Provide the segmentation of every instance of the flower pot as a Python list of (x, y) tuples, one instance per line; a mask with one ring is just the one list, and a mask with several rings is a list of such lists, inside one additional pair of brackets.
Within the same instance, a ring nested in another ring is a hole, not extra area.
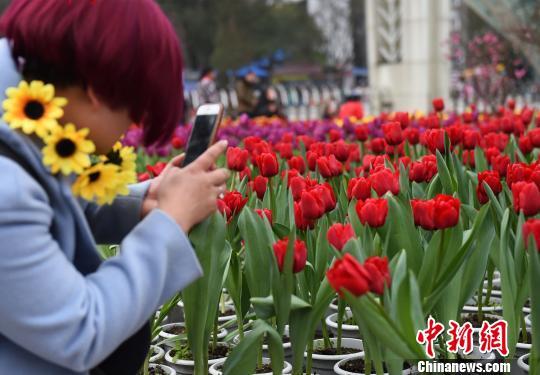
[(529, 306), (523, 306), (522, 308), (522, 312), (525, 314), (530, 314), (532, 311), (530, 305), (530, 300), (528, 300), (525, 302), (529, 304)]
[(530, 314), (529, 314), (527, 315), (526, 315), (524, 319), (526, 324), (526, 326), (531, 327), (532, 327), (532, 323)]
[[(223, 364), (224, 363), (226, 359), (223, 359), (218, 362), (213, 364), (209, 369), (209, 374), (214, 375), (222, 375), (222, 371), (221, 371)], [(282, 374), (290, 374), (292, 370), (292, 367), (290, 363), (286, 362), (284, 362), (284, 368), (282, 372)], [(263, 364), (267, 364), (271, 363), (269, 358), (264, 357), (266, 358), (263, 358)], [(272, 371), (267, 373), (262, 373), (256, 375), (272, 375)]]
[(149, 362), (156, 362), (160, 360), (164, 357), (165, 353), (165, 351), (159, 346), (155, 345), (151, 345), (150, 348), (153, 354), (152, 355), (149, 359)]
[[(496, 289), (500, 290), (501, 285), (501, 281), (500, 274), (495, 274), (493, 275), (492, 284), (492, 289)], [(484, 280), (483, 287), (486, 288), (488, 287), (488, 280)]]
[[(172, 334), (164, 331), (168, 328), (173, 327), (185, 327), (185, 323), (172, 323), (161, 326), (162, 330), (159, 334), (159, 341), (168, 340), (164, 342), (163, 341), (163, 345), (169, 348), (175, 348), (175, 343), (173, 339), (179, 335), (175, 334)], [(223, 328), (219, 330), (217, 338), (220, 340), (226, 337), (229, 332)]]
[[(361, 339), (345, 338), (342, 341), (342, 347), (352, 349), (356, 349), (355, 353), (343, 354), (337, 355), (312, 353), (312, 368), (313, 372), (322, 375), (330, 375), (334, 374), (334, 365), (339, 361), (362, 352), (363, 350), (363, 344)], [(314, 341), (314, 350), (324, 347), (324, 339), (319, 339)], [(337, 340), (336, 338), (330, 339), (333, 347), (335, 347)], [(303, 356), (307, 358), (307, 352), (305, 352)]]
[[(530, 343), (526, 343), (520, 342), (518, 341), (516, 345), (515, 357), (521, 357), (526, 354), (529, 354), (531, 350), (532, 346), (532, 344)], [(530, 330), (527, 330), (529, 333), (530, 335)], [(521, 337), (521, 332), (520, 335)]]
[[(492, 289), (491, 292), (491, 297), (501, 298), (502, 296), (502, 291), (499, 289)], [(482, 291), (485, 298), (485, 294), (486, 296), (488, 291), (487, 288), (484, 288)]]
[(176, 371), (172, 368), (171, 367), (159, 364), (150, 364), (149, 367), (150, 369), (155, 368), (159, 368), (164, 371), (167, 375), (176, 375)]
[[(292, 350), (291, 343), (286, 341), (283, 345), (285, 359), (291, 360), (292, 358)], [(268, 350), (268, 345), (264, 344), (262, 345), (263, 353), (263, 357), (268, 357), (270, 356)], [(239, 335), (238, 335), (233, 338), (233, 344), (236, 345), (240, 343), (240, 339)], [(287, 325), (284, 330), (284, 336), (289, 337), (289, 326)], [(249, 330), (244, 332), (244, 336), (246, 336), (253, 331)]]
[[(363, 373), (359, 372), (354, 372), (348, 371), (342, 368), (343, 367), (348, 363), (359, 359), (363, 360), (364, 358), (364, 354), (362, 351), (362, 353), (351, 356), (341, 360), (334, 365), (334, 373), (340, 375), (359, 375), (359, 374), (363, 375)], [(402, 374), (411, 374), (412, 370), (409, 368), (410, 369), (403, 370)], [(374, 370), (372, 370), (372, 374), (375, 374)], [(384, 375), (388, 375), (388, 373), (384, 373)]]
[[(491, 304), (490, 306), (486, 306), (482, 305), (482, 312), (487, 312), (485, 313), (494, 312), (502, 312), (503, 308), (502, 307), (502, 302), (500, 298), (499, 298), (494, 297), (490, 299)], [(465, 312), (478, 312), (477, 298), (473, 297), (465, 304), (462, 311)]]
[(519, 357), (517, 362), (518, 366), (523, 372), (528, 373), (529, 373), (529, 366), (528, 362), (530, 355), (530, 353)]
[[(342, 324), (342, 338), (361, 338), (358, 325)], [(326, 318), (325, 322), (334, 336), (337, 337), (338, 329), (337, 318), (338, 314), (334, 313)], [(352, 317), (352, 313), (350, 310), (346, 310), (344, 316), (344, 321)]]
[[(169, 366), (175, 369), (178, 374), (183, 375), (190, 375), (194, 374), (195, 364), (194, 360), (174, 359), (171, 353), (174, 349), (170, 349), (172, 350), (167, 351), (165, 355), (165, 360)], [(215, 359), (209, 359), (208, 364), (210, 366), (220, 361), (223, 361), (227, 358), (217, 358)]]
[(491, 362), (496, 359), (496, 356), (494, 352), (484, 353), (480, 352), (479, 347), (476, 345), (473, 346), (473, 351), (469, 354), (467, 355), (461, 354), (462, 359), (469, 360), (473, 360), (478, 361), (483, 363), (490, 362)]

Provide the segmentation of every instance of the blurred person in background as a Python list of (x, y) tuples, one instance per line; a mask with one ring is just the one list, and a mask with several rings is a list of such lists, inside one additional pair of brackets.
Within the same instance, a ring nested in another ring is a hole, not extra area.
[(361, 93), (358, 89), (353, 91), (346, 96), (345, 102), (340, 106), (339, 113), (338, 117), (342, 119), (349, 118), (362, 119), (364, 115), (364, 111), (363, 106), (361, 100)]
[(270, 117), (276, 116), (282, 118), (286, 118), (282, 111), (282, 107), (280, 102), (276, 91), (273, 87), (269, 86), (264, 91), (260, 98), (255, 112), (255, 116), (259, 116)]
[(219, 103), (220, 99), (219, 94), (216, 83), (216, 74), (213, 68), (207, 67), (202, 70), (197, 86), (197, 90), (200, 100), (200, 105), (204, 104)]
[(238, 115), (245, 114), (251, 117), (255, 115), (256, 105), (257, 107), (258, 99), (256, 93), (256, 89), (259, 82), (259, 78), (254, 71), (248, 71), (245, 75), (238, 80), (236, 86), (236, 91), (238, 99)]

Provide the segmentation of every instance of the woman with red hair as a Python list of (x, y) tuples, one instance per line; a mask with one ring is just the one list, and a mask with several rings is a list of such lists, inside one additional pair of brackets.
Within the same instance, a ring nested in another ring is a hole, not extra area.
[[(0, 191), (0, 373), (35, 374), (134, 374), (140, 367), (148, 349), (149, 333), (145, 322), (160, 305), (202, 274), (201, 268), (186, 235), (192, 227), (215, 211), (217, 196), (224, 192), (228, 171), (212, 168), (217, 157), (225, 151), (226, 143), (218, 143), (186, 168), (176, 168), (183, 158), (174, 159), (159, 177), (145, 184), (133, 185), (114, 200), (103, 199), (108, 205), (100, 206), (89, 201), (92, 192), (98, 195), (112, 188), (105, 183), (88, 190), (107, 174), (118, 171), (111, 153), (123, 164), (135, 163), (113, 147), (132, 123), (141, 123), (146, 145), (168, 141), (182, 114), (183, 95), (180, 44), (172, 27), (154, 0), (13, 0), (0, 19), (0, 98), (3, 105), (0, 114), (0, 168), (3, 173)], [(121, 243), (121, 255), (102, 263), (96, 251), (96, 243)], [(107, 156), (106, 162), (86, 154), (94, 151)], [(82, 173), (71, 187), (74, 177), (71, 172)]]

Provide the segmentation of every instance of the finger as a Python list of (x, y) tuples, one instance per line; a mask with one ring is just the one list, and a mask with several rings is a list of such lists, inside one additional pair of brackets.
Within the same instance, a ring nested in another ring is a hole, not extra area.
[(219, 156), (224, 153), (228, 145), (228, 141), (222, 140), (208, 148), (204, 153), (191, 164), (194, 168), (199, 168), (205, 171), (209, 170), (216, 161)]
[(216, 194), (219, 199), (223, 199), (226, 192), (226, 186), (224, 183), (223, 185), (216, 187), (215, 186), (216, 192)]
[(181, 154), (176, 156), (172, 159), (169, 161), (164, 170), (165, 173), (169, 171), (172, 167), (180, 167), (185, 158), (185, 153), (183, 153)]
[(226, 183), (230, 176), (230, 172), (226, 169), (221, 168), (223, 169), (217, 169), (208, 173), (208, 177), (210, 181), (211, 184), (215, 186), (220, 186)]

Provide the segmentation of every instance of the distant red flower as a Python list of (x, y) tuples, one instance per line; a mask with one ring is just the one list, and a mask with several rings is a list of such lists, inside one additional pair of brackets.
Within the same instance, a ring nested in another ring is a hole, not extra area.
[(489, 198), (483, 184), (485, 181), (490, 188), (493, 192), (496, 197), (502, 190), (502, 186), (498, 172), (494, 171), (484, 171), (478, 173), (478, 185), (476, 190), (478, 199), (481, 204), (486, 204), (489, 200)]
[(529, 219), (524, 223), (523, 228), (523, 236), (526, 249), (528, 246), (529, 240), (531, 236), (532, 236), (536, 243), (537, 250), (540, 251), (540, 219)]
[(391, 283), (391, 279), (390, 272), (388, 264), (388, 257), (383, 257), (373, 256), (366, 259), (364, 263), (364, 266), (369, 275), (369, 279), (368, 282), (371, 293), (372, 292), (379, 295), (383, 295), (385, 286), (390, 287)]
[[(535, 146), (532, 144), (531, 137), (527, 135), (525, 135), (518, 138), (518, 145), (521, 152), (525, 155), (526, 155), (533, 151), (533, 150)], [(538, 142), (540, 142), (540, 133), (539, 136)]]
[(380, 168), (379, 170), (372, 172), (368, 178), (371, 184), (371, 186), (376, 192), (379, 197), (383, 196), (386, 192), (390, 192), (395, 195), (399, 194), (400, 187), (399, 184), (399, 176), (397, 172), (394, 173), (390, 170), (386, 168)]
[(436, 98), (432, 100), (433, 108), (436, 112), (442, 112), (444, 109), (445, 108), (444, 101), (442, 98)]
[(427, 230), (439, 229), (443, 229), (455, 226), (459, 222), (460, 204), (459, 199), (447, 195), (439, 194), (433, 199), (427, 200), (413, 199), (411, 202), (415, 224)]
[(320, 174), (325, 178), (330, 178), (338, 176), (342, 173), (343, 169), (342, 163), (337, 160), (333, 154), (328, 157), (322, 156), (317, 159), (317, 168)]
[(276, 143), (275, 148), (279, 153), (282, 159), (290, 159), (293, 155), (293, 145), (290, 143), (281, 142), (277, 144)]
[(250, 185), (252, 191), (256, 193), (258, 199), (262, 200), (264, 197), (267, 189), (268, 183), (268, 178), (259, 175), (254, 178), (249, 184), (249, 187)]
[(367, 126), (368, 125), (359, 125), (355, 127), (355, 135), (357, 140), (361, 142), (363, 142), (367, 140), (369, 135), (369, 130)]
[(364, 201), (360, 200), (357, 203), (355, 208), (358, 216), (363, 225), (367, 225), (374, 228), (384, 226), (388, 212), (388, 203), (386, 199), (382, 198), (369, 198)]
[(139, 182), (143, 182), (148, 180), (152, 178), (151, 177), (149, 173), (145, 172), (143, 173), (138, 174), (138, 180)]
[(512, 189), (514, 208), (516, 212), (522, 211), (525, 216), (532, 216), (537, 214), (540, 210), (540, 191), (537, 185), (533, 182), (527, 182), (521, 181), (513, 184)]
[(185, 145), (185, 140), (182, 138), (178, 137), (174, 136), (171, 141), (171, 145), (176, 149), (180, 149), (184, 147)]
[(373, 153), (378, 154), (384, 153), (385, 151), (386, 144), (384, 139), (382, 138), (373, 138), (370, 143), (370, 147)]
[(396, 112), (394, 117), (395, 121), (399, 122), (401, 126), (402, 129), (404, 129), (408, 127), (410, 122), (409, 113), (407, 112)]
[(429, 129), (424, 134), (425, 140), (425, 144), (430, 151), (434, 154), (438, 151), (443, 154), (445, 153), (445, 148), (444, 141), (445, 131), (442, 129)]
[(293, 198), (296, 201), (300, 201), (302, 192), (306, 190), (307, 186), (306, 182), (304, 178), (300, 176), (296, 176), (298, 177), (293, 177), (290, 182), (290, 187)]
[(416, 128), (409, 127), (402, 131), (404, 136), (405, 137), (410, 145), (415, 145), (419, 143), (420, 137), (420, 133), (418, 129)]
[(300, 230), (304, 230), (313, 229), (314, 227), (315, 221), (313, 220), (306, 219), (304, 216), (301, 205), (299, 202), (294, 202), (294, 211), (295, 223), (296, 227)]
[(351, 147), (350, 149), (349, 144), (345, 143), (342, 139), (337, 141), (332, 144), (333, 151), (332, 149), (334, 155), (338, 161), (343, 162), (347, 161), (351, 152)]
[(534, 128), (528, 132), (528, 136), (533, 147), (540, 147), (540, 128)]
[(312, 220), (316, 220), (323, 216), (326, 211), (322, 196), (320, 192), (311, 190), (312, 191), (303, 191), (301, 194), (300, 205), (304, 219), (308, 221)]
[(335, 129), (331, 129), (329, 132), (329, 136), (330, 142), (335, 142), (341, 139), (342, 139), (342, 134), (339, 130)]
[(255, 209), (255, 211), (259, 216), (263, 220), (265, 216), (271, 224), (273, 221), (272, 215), (272, 211), (269, 209), (263, 208), (265, 209)]
[(384, 133), (384, 137), (385, 141), (388, 145), (394, 145), (392, 146), (398, 145), (403, 142), (403, 138), (404, 140), (401, 124), (398, 122), (388, 122), (390, 123), (383, 124), (382, 127)]
[(430, 182), (433, 177), (437, 174), (437, 161), (435, 155), (425, 155), (420, 161), (412, 162), (409, 168), (409, 180), (414, 181), (418, 183), (425, 182)]
[(336, 250), (341, 251), (347, 242), (352, 238), (354, 238), (355, 234), (351, 225), (352, 224), (347, 224), (335, 223), (328, 229), (327, 236), (328, 241)]
[(232, 170), (240, 172), (244, 170), (246, 167), (249, 156), (249, 152), (247, 150), (235, 147), (229, 147), (226, 154), (227, 164), (228, 168)]
[(472, 168), (476, 167), (475, 166), (475, 150), (464, 150), (462, 154), (462, 156), (463, 164)]
[(304, 159), (300, 156), (293, 156), (288, 160), (288, 164), (289, 168), (297, 170), (300, 174), (304, 173), (306, 169), (306, 164)]
[(481, 140), (481, 136), (479, 132), (474, 130), (466, 129), (465, 131), (464, 129), (462, 140), (463, 148), (468, 150), (472, 150), (473, 149), (480, 144)]
[(276, 155), (273, 153), (263, 153), (257, 157), (257, 165), (259, 169), (261, 175), (265, 177), (273, 177), (279, 173), (279, 166)]
[(167, 163), (163, 162), (158, 162), (154, 165), (147, 165), (146, 168), (148, 172), (152, 174), (153, 177), (156, 177), (160, 175), (163, 171), (167, 165)]
[(507, 168), (510, 163), (510, 158), (506, 155), (501, 155), (494, 156), (491, 160), (492, 169), (496, 171), (502, 176), (506, 176)]
[[(305, 267), (307, 260), (307, 251), (306, 244), (300, 240), (296, 240), (294, 244), (293, 251), (293, 273), (297, 273), (302, 271)], [(289, 238), (284, 238), (273, 245), (274, 252), (280, 272), (283, 272), (283, 269), (288, 246), (289, 242)]]
[(341, 259), (336, 260), (326, 274), (329, 283), (336, 292), (341, 296), (343, 296), (343, 290), (346, 290), (357, 297), (363, 295), (369, 291), (369, 276), (368, 271), (358, 262), (359, 261), (347, 252)]
[(359, 200), (364, 200), (371, 197), (371, 184), (369, 180), (365, 178), (361, 177), (359, 178), (351, 178), (348, 184), (347, 190), (347, 194), (349, 201), (355, 198)]

